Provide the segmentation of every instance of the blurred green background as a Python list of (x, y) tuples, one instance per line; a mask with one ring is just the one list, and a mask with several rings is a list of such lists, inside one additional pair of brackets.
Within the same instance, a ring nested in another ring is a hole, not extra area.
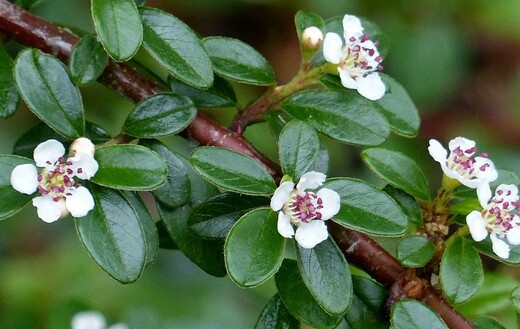
[[(516, 0), (326, 0), (155, 0), (146, 4), (167, 10), (185, 22), (202, 36), (221, 35), (238, 38), (254, 46), (272, 63), (279, 83), (288, 82), (298, 69), (299, 51), (293, 23), (294, 14), (299, 10), (313, 11), (326, 18), (347, 13), (364, 16), (381, 27), (391, 46), (384, 62), (385, 70), (406, 88), (420, 110), (422, 121), (419, 137), (411, 140), (394, 135), (384, 146), (403, 152), (418, 162), (431, 179), (432, 191), (439, 186), (440, 170), (429, 157), (426, 150), (428, 138), (435, 138), (445, 142), (458, 135), (477, 140), (481, 151), (488, 153), (498, 167), (520, 173), (520, 61), (520, 2)], [(252, 328), (263, 306), (275, 291), (272, 281), (258, 288), (243, 291), (225, 278), (213, 278), (199, 270), (177, 251), (163, 250), (156, 261), (136, 284), (121, 285), (104, 273), (89, 257), (76, 236), (73, 223), (69, 218), (50, 225), (37, 219), (34, 208), (28, 207), (16, 216), (0, 223), (0, 328), (67, 328), (74, 312), (84, 309), (95, 309), (105, 314), (110, 323), (122, 321), (135, 328)], [(502, 268), (485, 258), (486, 267), (494, 274), (488, 275), (476, 301), (460, 306), (461, 311), (472, 318), (484, 313), (497, 316), (511, 328), (516, 328), (516, 314), (508, 298), (510, 290), (518, 285), (519, 272), (510, 268)], [(102, 86), (94, 84), (82, 89), (88, 119), (116, 135), (133, 105)], [(88, 0), (40, 0), (33, 9), (34, 13), (58, 24), (93, 31)], [(325, 139), (331, 158), (329, 175), (364, 178), (376, 184), (382, 183), (365, 169), (359, 157), (359, 148), (333, 143)], [(22, 106), (12, 118), (0, 121), (0, 153), (11, 153), (15, 141), (38, 121), (28, 110)], [(258, 147), (272, 158), (277, 158), (274, 143), (268, 139), (265, 125), (259, 124), (247, 129), (246, 134)], [(264, 90), (235, 85), (241, 104), (245, 106)], [(227, 126), (236, 110), (208, 111), (204, 112)], [(166, 74), (141, 51), (137, 58), (163, 78)], [(6, 45), (14, 56), (19, 47), (11, 43)], [(176, 141), (166, 139), (172, 146)]]

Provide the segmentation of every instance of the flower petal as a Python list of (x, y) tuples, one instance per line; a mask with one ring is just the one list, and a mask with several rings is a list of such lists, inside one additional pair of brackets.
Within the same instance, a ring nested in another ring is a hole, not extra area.
[(322, 173), (313, 171), (310, 171), (301, 176), (299, 182), (296, 187), (299, 191), (304, 191), (308, 189), (315, 189), (322, 185), (326, 178), (326, 175)]
[(287, 181), (285, 182), (284, 182), (275, 190), (274, 194), (271, 199), (270, 204), (271, 208), (275, 211), (277, 211), (281, 209), (285, 203), (289, 202), (290, 198), (290, 194), (294, 189), (294, 183), (292, 182)]
[(39, 184), (38, 179), (38, 175), (37, 168), (32, 164), (23, 164), (15, 167), (11, 173), (10, 182), (13, 188), (17, 191), (26, 194), (30, 195), (36, 191)]
[(349, 68), (347, 67), (344, 68), (338, 67), (338, 71), (340, 76), (341, 83), (345, 88), (352, 89), (357, 89), (358, 85), (356, 80), (352, 77), (351, 77)]
[(97, 162), (92, 155), (84, 153), (79, 153), (73, 157), (68, 159), (72, 164), (68, 167), (74, 171), (73, 175), (82, 179), (89, 179), (94, 176), (99, 168), (99, 166)]
[[(449, 146), (450, 151), (454, 151), (458, 148), (463, 151), (466, 156), (472, 156), (475, 152), (476, 142), (472, 140), (460, 136), (455, 138), (450, 141), (448, 146)], [(470, 150), (473, 149), (473, 151), (471, 152), (467, 152), (465, 151)]]
[(386, 91), (386, 87), (382, 80), (377, 72), (375, 72), (364, 76), (359, 77), (356, 79), (357, 85), (357, 90), (361, 95), (370, 100), (376, 101), (384, 96)]
[(477, 186), (476, 190), (478, 199), (480, 203), (483, 208), (486, 208), (490, 199), (492, 195), (492, 193), (489, 184), (486, 182), (484, 182)]
[(82, 312), (75, 314), (71, 321), (72, 329), (106, 329), (106, 321), (104, 317), (101, 313), (94, 311), (89, 311), (87, 312)]
[(323, 221), (319, 220), (313, 220), (308, 223), (302, 222), (296, 230), (295, 239), (301, 247), (309, 249), (312, 248), (319, 243), (327, 239), (328, 235), (327, 227)]
[(48, 167), (53, 165), (59, 158), (65, 154), (65, 149), (63, 145), (59, 141), (51, 139), (39, 144), (35, 149), (33, 155), (37, 167)]
[(69, 150), (70, 154), (75, 155), (79, 153), (85, 153), (93, 156), (95, 152), (95, 146), (90, 139), (83, 137), (79, 137), (81, 138), (76, 139), (71, 145)]
[(498, 173), (495, 168), (494, 163), (490, 159), (482, 157), (475, 157), (475, 162), (473, 166), (475, 169), (475, 177), (481, 181), (491, 182), (495, 181), (498, 177)]
[(445, 165), (445, 164), (448, 154), (447, 150), (436, 140), (434, 139), (430, 139), (429, 144), (428, 150), (433, 159), (438, 162)]
[(495, 254), (501, 258), (506, 259), (509, 257), (510, 248), (508, 244), (504, 241), (496, 236), (495, 234), (491, 234), (490, 237), (492, 244), (492, 249)]
[(278, 215), (277, 229), (280, 235), (281, 235), (286, 238), (292, 238), (294, 235), (294, 230), (291, 224), (289, 216), (284, 214), (281, 210)]
[(323, 43), (323, 55), (326, 61), (333, 64), (337, 64), (341, 61), (343, 54), (342, 50), (343, 42), (341, 38), (338, 34), (329, 32), (325, 36)]
[(358, 17), (351, 15), (345, 15), (342, 21), (344, 32), (344, 36), (347, 43), (351, 36), (352, 37), (357, 37), (362, 36), (363, 32), (363, 28), (361, 22)]
[(340, 197), (338, 193), (333, 190), (326, 188), (322, 188), (315, 194), (322, 199), (323, 203), (322, 202), (323, 208), (319, 210), (322, 215), (321, 220), (327, 220), (331, 218), (339, 212), (340, 206)]
[(468, 214), (466, 218), (466, 222), (470, 230), (471, 235), (473, 239), (478, 242), (483, 240), (487, 237), (488, 233), (486, 226), (486, 222), (482, 215), (479, 211), (475, 210)]
[(83, 186), (79, 186), (78, 188), (74, 188), (69, 190), (72, 195), (66, 197), (66, 209), (70, 212), (72, 216), (77, 218), (85, 216), (88, 212), (94, 208), (94, 200), (89, 190)]
[(509, 230), (506, 234), (509, 244), (514, 245), (519, 245), (520, 243), (520, 226), (516, 226)]
[(63, 214), (66, 214), (67, 212), (65, 205), (65, 201), (61, 200), (56, 203), (51, 195), (44, 195), (46, 196), (41, 196), (33, 198), (32, 203), (37, 209), (37, 213), (39, 218), (43, 220), (44, 222), (51, 223), (61, 218)]

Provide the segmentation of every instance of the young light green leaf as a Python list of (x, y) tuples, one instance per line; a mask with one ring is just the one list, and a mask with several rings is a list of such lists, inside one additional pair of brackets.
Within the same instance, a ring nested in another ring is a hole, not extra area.
[(423, 173), (414, 161), (401, 153), (380, 148), (370, 148), (363, 151), (361, 155), (367, 166), (382, 178), (387, 181), (392, 185), (403, 190), (408, 193), (422, 200), (430, 200), (430, 194), (428, 184)]
[(291, 315), (283, 303), (279, 295), (275, 294), (271, 299), (262, 311), (260, 316), (255, 325), (254, 329), (300, 329), (299, 321)]
[(141, 8), (141, 14), (144, 30), (144, 37), (143, 46), (168, 72), (178, 79), (191, 86), (204, 89), (209, 88), (213, 82), (213, 71), (210, 59), (196, 34), (184, 23), (175, 17), (167, 13), (157, 9), (149, 8)]
[(433, 243), (428, 239), (422, 236), (410, 236), (404, 238), (399, 241), (397, 248), (397, 258), (403, 266), (411, 268), (423, 267), (433, 256), (435, 251), (435, 247)]
[(386, 185), (382, 190), (394, 199), (401, 208), (407, 217), (409, 222), (414, 224), (418, 226), (422, 225), (422, 221), (421, 210), (415, 198), (401, 189), (396, 188), (391, 185)]
[(475, 329), (506, 329), (503, 325), (498, 322), (495, 318), (487, 316), (483, 316), (473, 320), (473, 325)]
[(6, 155), (0, 155), (0, 220), (7, 218), (13, 215), (25, 206), (32, 198), (32, 196), (21, 193), (13, 189), (10, 182), (11, 173), (17, 165), (26, 164), (35, 164), (32, 160), (18, 156)]
[(272, 276), (278, 269), (282, 262), (284, 254), (285, 240), (277, 231), (277, 213), (268, 208), (261, 208), (252, 211), (241, 217), (232, 228), (226, 240), (224, 251), (227, 271), (230, 277), (235, 283), (241, 287), (252, 287), (260, 285)]
[(75, 84), (83, 85), (96, 80), (102, 73), (108, 62), (108, 56), (100, 42), (98, 42), (95, 35), (91, 35), (83, 38), (76, 44), (71, 55), (70, 64), (70, 71), (72, 79), (77, 83)]
[(427, 306), (415, 300), (403, 299), (396, 303), (392, 309), (391, 316), (391, 320), (392, 328), (397, 329), (422, 329), (426, 328), (431, 329), (448, 329), (448, 328), (441, 318)]
[(214, 81), (212, 86), (206, 90), (198, 89), (182, 82), (174, 77), (170, 76), (168, 80), (169, 82), (170, 88), (174, 93), (183, 95), (189, 97), (197, 107), (213, 108), (218, 107), (232, 107), (236, 106), (237, 101), (235, 93), (230, 83), (226, 80), (218, 76), (214, 76)]
[(215, 147), (199, 147), (194, 150), (190, 157), (190, 163), (197, 172), (212, 183), (224, 189), (244, 194), (257, 195), (269, 195), (273, 193), (276, 187), (274, 181), (265, 168), (256, 161), (249, 157), (231, 150)]
[(314, 129), (304, 122), (297, 120), (293, 120), (284, 127), (279, 138), (279, 149), (280, 163), (284, 174), (292, 177), (295, 179), (299, 179), (303, 174), (307, 172), (314, 162), (318, 154), (320, 147), (320, 143), (317, 135)]
[(18, 106), (20, 100), (20, 96), (16, 88), (15, 80), (13, 75), (14, 63), (12, 59), (6, 52), (3, 48), (0, 48), (0, 92), (0, 114), (0, 118), (4, 119), (10, 117), (16, 110)]
[(175, 134), (183, 130), (191, 123), (197, 114), (197, 110), (191, 100), (185, 96), (181, 96), (171, 93), (165, 93), (152, 96), (146, 99), (135, 108), (126, 119), (123, 129), (129, 135), (142, 138), (152, 138)]
[(350, 305), (352, 297), (352, 280), (348, 265), (339, 249), (331, 239), (327, 239), (311, 249), (303, 248), (299, 246), (296, 247), (298, 265), (304, 282), (310, 292), (321, 307), (328, 313), (333, 316), (340, 316), (344, 314)]
[(387, 290), (381, 285), (369, 279), (360, 276), (352, 275), (353, 291), (354, 293), (351, 305), (345, 315), (345, 319), (351, 329), (385, 329), (389, 327), (382, 315), (385, 302), (388, 296)]
[(210, 57), (215, 72), (221, 76), (230, 80), (247, 84), (258, 85), (270, 85), (275, 83), (274, 73), (271, 67), (265, 58), (253, 48), (247, 44), (237, 39), (221, 37), (209, 37), (202, 40), (204, 46)]
[(342, 142), (358, 145), (362, 145), (371, 146), (378, 145), (385, 141), (390, 131), (389, 125), (386, 119), (381, 113), (380, 105), (374, 102), (370, 101), (354, 92), (346, 90), (337, 91), (327, 90), (306, 90), (298, 93), (290, 97), (280, 105), (282, 108), (298, 119), (306, 122), (322, 133)]
[(84, 112), (81, 97), (78, 88), (72, 83), (64, 66), (59, 60), (52, 56), (44, 54), (35, 49), (26, 49), (19, 54), (15, 62), (15, 78), (18, 89), (30, 110), (43, 121), (62, 136), (73, 139), (83, 136), (85, 131)]
[(147, 190), (153, 190), (160, 186), (165, 182), (167, 175), (167, 168), (164, 161), (154, 152), (147, 148), (142, 146), (129, 144), (123, 145), (114, 145), (100, 148), (96, 150), (95, 157), (99, 165), (99, 169), (91, 181), (100, 185), (117, 189), (138, 191)]
[(143, 40), (143, 29), (136, 4), (133, 0), (92, 0), (92, 6), (91, 10), (95, 28), (101, 42), (103, 46), (111, 57), (117, 61), (126, 61), (133, 57), (138, 50)]

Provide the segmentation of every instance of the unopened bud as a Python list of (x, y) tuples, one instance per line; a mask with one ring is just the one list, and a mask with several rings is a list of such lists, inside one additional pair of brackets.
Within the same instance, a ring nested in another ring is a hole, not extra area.
[(70, 150), (70, 154), (74, 156), (78, 153), (85, 153), (90, 155), (94, 155), (95, 150), (95, 146), (89, 139), (84, 137), (81, 137), (77, 139), (71, 144)]
[(308, 49), (315, 49), (320, 48), (323, 42), (323, 35), (322, 31), (318, 28), (314, 26), (312, 26), (307, 28), (303, 31), (302, 36), (301, 42), (304, 47)]

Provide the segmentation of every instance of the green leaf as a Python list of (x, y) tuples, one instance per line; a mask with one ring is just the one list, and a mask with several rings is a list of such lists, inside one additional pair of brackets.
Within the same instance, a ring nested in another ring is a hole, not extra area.
[(293, 120), (284, 127), (279, 138), (279, 152), (280, 162), (283, 173), (297, 179), (307, 172), (314, 162), (320, 149), (320, 143), (317, 135), (315, 131), (312, 127), (305, 123), (297, 120)]
[(70, 62), (70, 71), (72, 79), (77, 84), (82, 85), (96, 80), (102, 73), (108, 62), (108, 56), (100, 42), (98, 42), (95, 35), (91, 35), (83, 38), (76, 44), (71, 55)]
[(188, 222), (191, 230), (197, 235), (204, 238), (218, 238), (223, 239), (227, 237), (231, 228), (238, 220), (241, 217), (248, 212), (259, 207), (268, 205), (269, 199), (263, 197), (259, 197), (243, 195), (238, 195), (234, 193), (227, 192), (214, 196), (193, 209)]
[(263, 166), (248, 156), (224, 148), (212, 147), (199, 147), (194, 150), (190, 157), (190, 162), (195, 170), (206, 179), (212, 183), (224, 189), (244, 194), (257, 195), (269, 195), (273, 193), (276, 187), (272, 178)]
[(143, 46), (168, 72), (178, 79), (189, 85), (199, 88), (207, 89), (213, 84), (213, 72), (211, 62), (209, 57), (197, 36), (187, 25), (177, 18), (167, 13), (157, 9), (149, 8), (141, 8), (141, 14), (144, 30), (144, 37)]
[(138, 10), (134, 0), (92, 0), (92, 8), (91, 8), (95, 29), (103, 46), (111, 57), (117, 61), (125, 61), (133, 57), (138, 50), (143, 40), (143, 28), (140, 19)]
[(392, 78), (384, 74), (378, 73), (385, 84), (386, 88), (386, 93), (382, 98), (376, 101), (384, 109), (383, 113), (390, 124), (392, 131), (398, 134), (408, 137), (413, 137), (417, 135), (420, 124), (419, 114), (417, 109), (410, 97), (404, 88)]
[(271, 277), (278, 269), (282, 262), (284, 254), (285, 240), (277, 231), (277, 222), (278, 218), (277, 213), (268, 208), (262, 208), (251, 211), (240, 218), (232, 228), (226, 240), (224, 251), (227, 270), (231, 279), (238, 285), (244, 288), (257, 286), (263, 283)]
[(411, 300), (403, 299), (396, 303), (392, 309), (391, 316), (391, 320), (392, 328), (397, 329), (422, 329), (426, 328), (431, 329), (448, 329), (448, 328), (439, 316), (427, 306), (415, 300)]
[(382, 114), (379, 105), (353, 92), (345, 90), (341, 91), (323, 90), (306, 90), (298, 93), (290, 97), (280, 105), (281, 107), (296, 118), (310, 124), (317, 130), (339, 141), (357, 145), (378, 145), (384, 142), (388, 136), (390, 131), (388, 122)]
[(63, 136), (71, 139), (78, 138), (84, 135), (85, 125), (84, 118), (84, 114), (81, 96), (77, 87), (72, 83), (64, 66), (59, 60), (52, 56), (44, 54), (35, 49), (26, 49), (19, 54), (15, 62), (15, 77), (18, 88), (27, 105), (33, 113), (58, 133)]
[(315, 328), (319, 329), (336, 328), (342, 317), (334, 317), (326, 313), (319, 305), (313, 297), (306, 286), (299, 272), (296, 261), (289, 259), (285, 259), (275, 276), (275, 281), (278, 292), (284, 304), (292, 315), (301, 321)]
[(410, 236), (404, 238), (399, 241), (397, 248), (397, 258), (403, 266), (411, 268), (415, 268), (422, 267), (427, 264), (433, 256), (435, 251), (435, 247), (433, 243), (428, 239), (422, 236)]
[(399, 188), (416, 197), (423, 200), (430, 200), (429, 186), (424, 175), (416, 163), (411, 159), (401, 153), (380, 148), (371, 148), (363, 151), (361, 155), (366, 164), (378, 175), (395, 187)]
[(21, 157), (9, 155), (0, 155), (0, 219), (4, 219), (13, 215), (21, 209), (31, 200), (33, 196), (21, 193), (13, 189), (10, 182), (11, 173), (16, 166), (24, 164), (34, 164), (33, 160)]
[(317, 14), (310, 12), (306, 12), (301, 10), (296, 13), (295, 18), (295, 25), (299, 41), (301, 40), (302, 34), (305, 29), (309, 27), (314, 26), (322, 30), (322, 32), (325, 26), (323, 19)]
[(137, 213), (120, 191), (118, 191), (89, 184), (89, 189), (93, 196), (95, 204), (94, 208), (84, 217), (75, 219), (76, 228), (83, 244), (96, 263), (111, 276), (118, 281), (124, 283), (134, 282), (138, 279), (145, 265), (146, 251), (146, 244), (142, 227)]
[(506, 329), (503, 325), (499, 323), (496, 319), (488, 316), (484, 316), (473, 320), (473, 325), (475, 329)]
[(469, 238), (474, 247), (478, 250), (478, 252), (482, 253), (494, 259), (499, 262), (508, 264), (512, 265), (516, 265), (520, 264), (520, 245), (510, 245), (510, 253), (508, 258), (504, 259), (497, 256), (492, 250), (492, 244), (489, 237), (479, 242), (474, 241), (470, 238)]
[(197, 114), (197, 110), (192, 102), (188, 97), (176, 95), (172, 93), (165, 93), (152, 96), (146, 99), (135, 108), (126, 119), (123, 129), (129, 135), (142, 138), (150, 138), (176, 134), (183, 130), (191, 123)]
[(216, 107), (233, 107), (237, 106), (237, 101), (235, 93), (231, 84), (224, 79), (218, 76), (214, 76), (214, 81), (212, 86), (205, 90), (195, 88), (182, 82), (174, 77), (170, 76), (168, 81), (172, 92), (189, 97), (197, 107), (213, 108)]
[(191, 207), (186, 205), (176, 209), (171, 209), (159, 203), (157, 204), (160, 216), (164, 223), (170, 235), (180, 250), (191, 260), (204, 271), (213, 276), (222, 277), (226, 275), (226, 271), (223, 252), (224, 248), (224, 241), (220, 240), (213, 240), (203, 239), (194, 235), (190, 230), (188, 226), (188, 221), (191, 211)]
[(415, 198), (401, 189), (396, 188), (391, 185), (386, 185), (383, 189), (383, 191), (393, 198), (401, 208), (405, 214), (409, 222), (414, 224), (418, 226), (422, 225), (422, 221), (421, 210)]
[(335, 191), (340, 195), (341, 201), (341, 210), (334, 216), (333, 220), (343, 225), (369, 234), (385, 236), (398, 236), (405, 233), (407, 226), (407, 218), (396, 202), (385, 193), (378, 189), (359, 180), (344, 178), (327, 180), (323, 186)]
[(279, 295), (275, 294), (271, 299), (262, 311), (260, 316), (255, 325), (254, 329), (300, 329), (299, 321), (291, 315), (283, 303)]
[(13, 75), (14, 63), (11, 57), (7, 54), (3, 48), (0, 48), (0, 114), (0, 118), (4, 119), (9, 117), (14, 114), (14, 113), (18, 107), (20, 99), (20, 96), (16, 88), (15, 80)]
[(296, 248), (298, 265), (304, 282), (310, 292), (321, 307), (328, 313), (333, 316), (342, 316), (350, 305), (353, 292), (351, 276), (348, 265), (339, 249), (331, 239), (327, 239), (311, 249), (303, 248), (299, 246)]
[(347, 322), (350, 329), (385, 329), (389, 327), (382, 317), (384, 304), (386, 301), (388, 294), (387, 290), (381, 285), (372, 280), (363, 277), (352, 275), (353, 291), (354, 293), (351, 305), (345, 315), (345, 319)]
[(520, 311), (520, 287), (516, 287), (511, 293), (510, 298), (517, 312)]
[(484, 275), (481, 261), (477, 252), (471, 243), (459, 236), (455, 236), (448, 241), (445, 252), (442, 257), (440, 268), (440, 280), (444, 292), (450, 301), (455, 304), (462, 303), (472, 298), (477, 292), (484, 280)]
[(131, 144), (126, 144), (102, 147), (96, 150), (95, 157), (99, 165), (99, 169), (91, 181), (97, 184), (104, 186), (118, 189), (139, 191), (146, 190), (152, 190), (160, 186), (165, 182), (167, 174), (167, 168), (164, 162), (156, 153), (145, 147)]
[(270, 85), (275, 83), (274, 73), (271, 67), (265, 58), (252, 47), (245, 43), (237, 39), (221, 37), (209, 37), (202, 40), (204, 46), (210, 57), (215, 72), (221, 76), (227, 79), (242, 83), (256, 85)]

